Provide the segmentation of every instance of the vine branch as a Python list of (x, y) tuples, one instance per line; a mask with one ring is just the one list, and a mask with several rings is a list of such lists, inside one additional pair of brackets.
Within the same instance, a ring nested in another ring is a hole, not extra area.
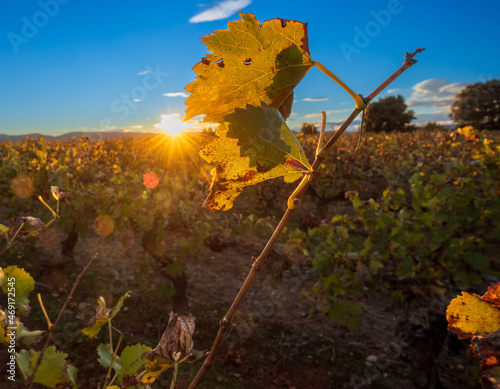
[[(275, 243), (287, 224), (294, 211), (289, 205), (281, 220), (261, 253), (254, 262), (248, 274), (231, 306), (219, 324), (219, 329), (210, 351), (208, 355), (188, 389), (193, 389), (198, 388), (198, 386), (215, 362), (225, 335), (229, 329), (235, 314), (239, 307), (243, 299), (256, 277)], [(369, 103), (375, 97), (406, 70), (417, 62), (413, 57), (425, 49), (418, 49), (410, 54), (406, 53), (405, 60), (402, 66), (388, 78), (366, 98), (362, 98), (364, 105), (357, 104), (357, 106), (343, 124), (331, 137), (323, 148), (317, 152), (315, 159), (312, 165), (312, 169), (316, 170), (326, 155), (326, 151), (332, 146), (345, 131), (358, 115)], [(306, 175), (294, 192), (293, 209), (301, 199), (309, 184), (311, 175)], [(316, 66), (323, 70), (324, 66), (315, 62)]]

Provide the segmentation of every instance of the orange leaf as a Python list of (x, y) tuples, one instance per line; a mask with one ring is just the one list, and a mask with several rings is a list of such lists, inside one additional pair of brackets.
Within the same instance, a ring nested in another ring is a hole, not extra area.
[(487, 292), (482, 298), (482, 300), (490, 303), (496, 307), (500, 309), (500, 282), (498, 282), (489, 287)]

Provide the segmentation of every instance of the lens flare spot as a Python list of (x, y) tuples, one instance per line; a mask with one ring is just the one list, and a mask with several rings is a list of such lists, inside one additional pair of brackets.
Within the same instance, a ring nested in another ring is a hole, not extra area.
[(107, 236), (111, 234), (113, 232), (114, 228), (114, 222), (112, 218), (110, 216), (106, 215), (99, 215), (94, 221), (93, 225), (95, 230), (97, 234), (103, 236)]
[(157, 175), (155, 173), (151, 172), (149, 173), (144, 174), (143, 178), (143, 182), (146, 187), (151, 189), (156, 187), (159, 183), (159, 179)]
[(35, 190), (33, 182), (31, 178), (26, 175), (22, 174), (18, 174), (11, 182), (11, 187), (15, 195), (23, 199), (32, 196)]

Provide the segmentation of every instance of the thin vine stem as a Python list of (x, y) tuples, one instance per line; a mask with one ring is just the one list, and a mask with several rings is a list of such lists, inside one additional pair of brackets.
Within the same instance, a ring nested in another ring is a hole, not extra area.
[(74, 283), (72, 288), (65, 301), (54, 324), (50, 328), (48, 336), (37, 360), (33, 370), (27, 381), (27, 385), (29, 389), (33, 386), (35, 376), (42, 361), (47, 348), (51, 340), (52, 336), (56, 329), (66, 309), (68, 304), (71, 300), (74, 293), (77, 287), (83, 276), (87, 271), (98, 256), (97, 252), (91, 259), (82, 271), (78, 276)]
[[(219, 329), (210, 351), (208, 355), (188, 389), (196, 389), (215, 362), (225, 335), (229, 329), (235, 314), (245, 296), (263, 265), (272, 248), (286, 226), (290, 218), (295, 211), (288, 207), (278, 225), (261, 253), (254, 262), (248, 274), (231, 306), (219, 324)], [(317, 169), (321, 162), (326, 157), (326, 151), (333, 146), (333, 145), (370, 101), (407, 69), (417, 62), (413, 57), (425, 49), (417, 49), (414, 53), (410, 54), (407, 53), (403, 65), (395, 72), (366, 98), (364, 98), (362, 108), (356, 107), (340, 128), (334, 133), (323, 148), (318, 152), (312, 165), (313, 171)], [(294, 198), (294, 203), (299, 202), (307, 188), (310, 182), (307, 175), (299, 185), (301, 191)]]
[(315, 66), (328, 76), (333, 80), (347, 92), (348, 92), (355, 101), (356, 103), (356, 107), (361, 110), (365, 108), (365, 104), (361, 97), (358, 95), (349, 87), (338, 77), (321, 63), (317, 61), (314, 61), (313, 64)]

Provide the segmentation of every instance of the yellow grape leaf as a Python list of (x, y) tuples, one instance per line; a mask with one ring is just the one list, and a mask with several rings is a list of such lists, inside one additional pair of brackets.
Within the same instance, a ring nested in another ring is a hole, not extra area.
[(500, 311), (489, 303), (481, 300), (481, 297), (475, 294), (470, 294), (466, 292), (462, 292), (462, 296), (458, 296), (450, 302), (446, 312), (446, 316), (449, 329), (461, 338), (466, 338), (478, 335), (485, 335), (500, 330)]
[[(243, 108), (247, 103), (257, 105), (261, 101), (276, 109), (280, 107), (313, 65), (308, 49), (307, 24), (296, 21), (277, 19), (268, 20), (261, 25), (253, 14), (240, 13), (242, 20), (228, 22), (228, 30), (219, 30), (208, 36), (201, 38), (211, 53), (193, 68), (197, 76), (195, 81), (186, 86), (185, 90), (191, 94), (186, 101), (187, 107), (185, 121), (195, 116), (205, 114), (204, 121), (221, 122), (222, 117), (234, 111), (235, 108)], [(283, 112), (291, 110), (289, 106)]]
[(285, 182), (292, 182), (302, 177), (304, 173), (311, 173), (312, 169), (305, 156), (304, 151), (278, 111), (262, 103), (262, 106), (247, 105), (245, 109), (238, 108), (232, 113), (224, 117), (224, 122), (218, 126), (217, 133), (218, 139), (206, 146), (200, 153), (205, 160), (216, 165), (212, 172), (213, 177), (209, 195), (204, 204), (212, 210), (227, 210), (231, 208), (234, 200), (241, 192), (243, 187), (255, 184), (268, 179), (284, 176)]

